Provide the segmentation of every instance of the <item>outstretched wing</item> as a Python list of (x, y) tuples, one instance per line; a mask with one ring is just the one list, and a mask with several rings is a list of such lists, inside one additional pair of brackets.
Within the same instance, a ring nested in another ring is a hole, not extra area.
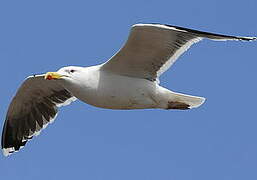
[(122, 75), (128, 76), (148, 79), (154, 81), (174, 63), (179, 56), (183, 53), (193, 44), (200, 41), (204, 38), (208, 38), (214, 40), (245, 40), (247, 41), (257, 39), (254, 37), (243, 37), (231, 36), (216, 34), (194, 30), (186, 28), (175, 26), (156, 24), (137, 24), (132, 27), (129, 37), (127, 41), (123, 47), (108, 61), (102, 66), (102, 70), (109, 71)]
[(72, 94), (61, 86), (57, 81), (53, 80), (49, 81), (44, 79), (44, 75), (35, 75), (27, 78), (23, 83), (10, 103), (3, 129), (1, 142), (3, 153), (6, 156), (18, 150), (25, 145), (27, 141), (31, 139), (34, 136), (39, 134), (41, 130), (45, 128), (49, 123), (53, 122), (57, 114), (58, 107), (68, 104), (76, 99)]

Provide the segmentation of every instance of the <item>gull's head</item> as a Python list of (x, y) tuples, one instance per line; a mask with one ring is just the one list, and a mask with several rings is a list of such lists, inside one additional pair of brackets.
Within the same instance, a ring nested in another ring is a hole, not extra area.
[(84, 68), (82, 67), (71, 66), (67, 67), (64, 67), (60, 69), (56, 72), (48, 72), (46, 73), (44, 78), (48, 80), (52, 80), (65, 79), (75, 79), (80, 75)]

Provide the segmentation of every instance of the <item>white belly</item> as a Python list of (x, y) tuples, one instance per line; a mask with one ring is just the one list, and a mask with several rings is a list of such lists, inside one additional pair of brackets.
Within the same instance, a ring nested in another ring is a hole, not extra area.
[(147, 80), (123, 76), (100, 72), (100, 74), (98, 70), (98, 73), (89, 73), (85, 81), (84, 85), (75, 86), (67, 88), (69, 90), (73, 93), (74, 96), (88, 104), (98, 107), (112, 109), (135, 109), (154, 108), (157, 106), (155, 100), (153, 99), (153, 95), (157, 85), (153, 82)]

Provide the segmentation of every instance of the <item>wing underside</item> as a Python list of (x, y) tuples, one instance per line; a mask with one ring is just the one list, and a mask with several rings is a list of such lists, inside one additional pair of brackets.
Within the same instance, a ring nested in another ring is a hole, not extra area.
[(106, 71), (110, 71), (117, 74), (128, 76), (148, 79), (154, 81), (174, 63), (179, 57), (182, 54), (193, 44), (200, 41), (204, 38), (208, 38), (214, 40), (237, 40), (248, 41), (256, 39), (255, 37), (244, 37), (230, 36), (199, 31), (181, 27), (175, 26), (156, 24), (137, 24), (132, 27), (129, 36), (124, 46), (108, 61), (102, 66), (102, 70)]

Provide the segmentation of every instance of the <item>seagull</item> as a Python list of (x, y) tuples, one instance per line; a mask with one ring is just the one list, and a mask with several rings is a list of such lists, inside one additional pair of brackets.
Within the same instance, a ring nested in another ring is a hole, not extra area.
[(7, 156), (18, 151), (30, 140), (49, 124), (53, 122), (57, 115), (58, 108), (78, 99), (86, 103), (97, 107), (111, 109), (147, 109), (149, 108), (185, 110), (198, 107), (204, 103), (205, 98), (177, 93), (167, 89), (159, 85), (159, 78), (178, 58), (183, 53), (193, 44), (198, 42), (205, 38), (208, 39), (221, 41), (230, 40), (251, 41), (256, 39), (256, 37), (244, 37), (223, 35), (200, 31), (176, 26), (160, 24), (136, 24), (132, 26), (128, 39), (122, 48), (112, 57), (106, 62), (102, 64), (88, 67), (76, 67), (74, 66), (64, 67), (55, 72), (47, 72), (46, 74), (29, 76), (24, 81), (13, 98), (9, 106), (3, 128), (1, 144), (4, 156)]

